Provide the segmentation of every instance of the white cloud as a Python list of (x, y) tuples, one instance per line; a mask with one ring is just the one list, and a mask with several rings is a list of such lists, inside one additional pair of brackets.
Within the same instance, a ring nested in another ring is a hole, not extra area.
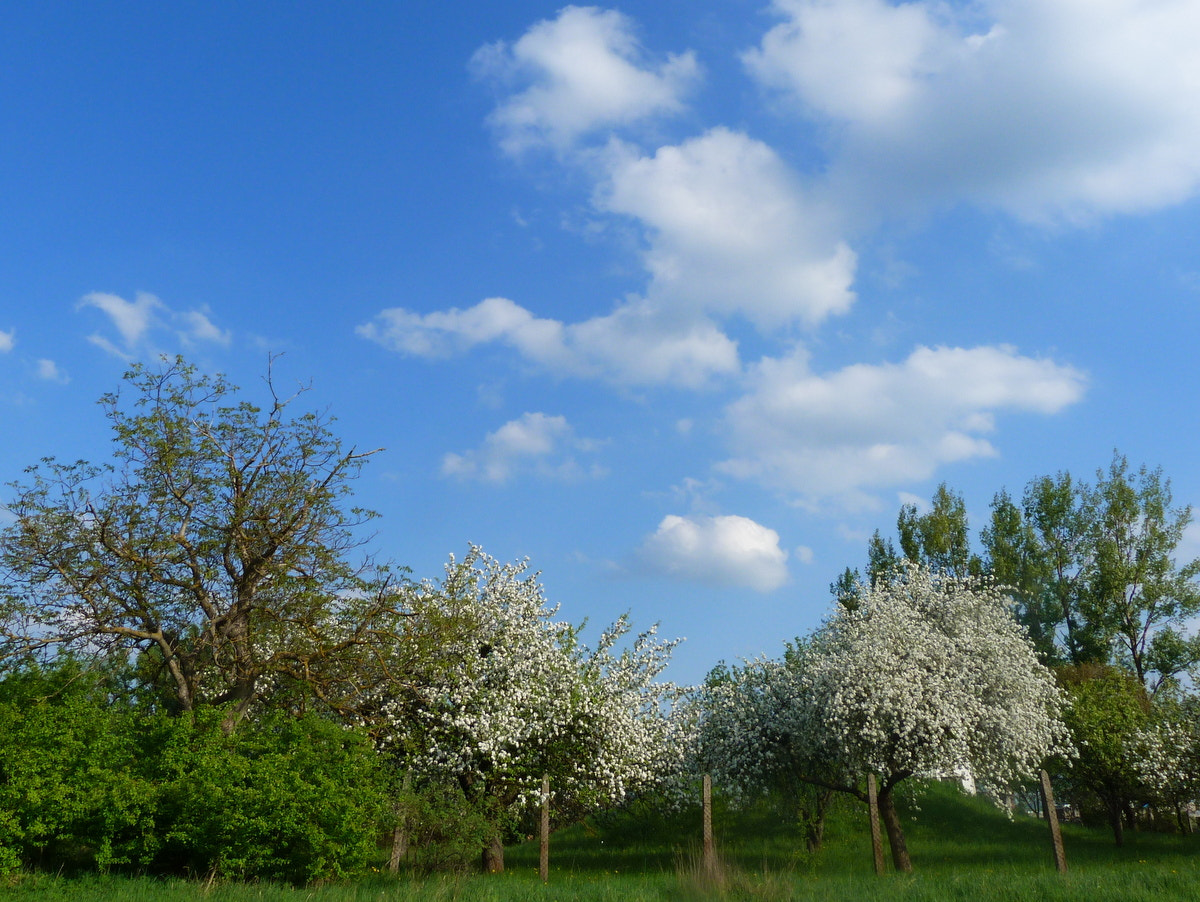
[(789, 20), (771, 29), (764, 37), (760, 48), (747, 52), (743, 58), (751, 72), (765, 84), (794, 91), (813, 111), (845, 119), (871, 119), (884, 116), (912, 98), (919, 86), (918, 79), (935, 71), (947, 38), (931, 19), (930, 10), (920, 2), (894, 6), (880, 0), (776, 0), (773, 6)]
[(603, 211), (636, 217), (647, 228), (649, 243), (644, 260), (651, 279), (646, 295), (658, 305), (725, 316), (742, 315), (764, 328), (799, 320), (811, 325), (848, 309), (854, 301), (855, 254), (837, 235), (831, 212), (815, 200), (773, 150), (741, 133), (717, 127), (680, 145), (662, 147), (651, 157), (639, 156), (625, 148), (609, 153), (609, 177), (596, 189), (596, 206)]
[(775, 9), (787, 19), (744, 56), (749, 70), (765, 84), (782, 89), (798, 100), (804, 113), (829, 121), (830, 181), (838, 193), (879, 213), (963, 200), (999, 206), (1024, 218), (1062, 221), (1085, 220), (1105, 213), (1142, 211), (1177, 202), (1195, 193), (1200, 180), (1200, 58), (1194, 49), (1200, 29), (1200, 6), (1191, 0), (993, 0), (954, 6), (932, 0), (894, 5), (878, 0), (775, 0)]
[(11, 351), (15, 345), (15, 329), (7, 331), (0, 330), (0, 353), (7, 353)]
[(1086, 377), (1071, 367), (1023, 356), (1008, 346), (967, 348), (919, 347), (901, 364), (853, 365), (826, 376), (811, 372), (802, 351), (781, 359), (764, 359), (753, 371), (750, 392), (729, 406), (725, 416), (735, 456), (718, 466), (722, 471), (793, 492), (810, 501), (833, 497), (850, 506), (871, 502), (864, 490), (928, 478), (939, 465), (998, 453), (985, 436), (993, 430), (995, 414), (1004, 410), (1052, 414), (1082, 398)]
[(489, 123), (497, 130), (502, 148), (515, 155), (532, 147), (547, 145), (559, 151), (567, 150), (578, 139), (594, 131), (628, 125), (656, 114), (675, 113), (683, 108), (682, 96), (700, 74), (693, 54), (670, 55), (656, 67), (644, 67), (645, 55), (634, 34), (632, 21), (617, 11), (568, 5), (554, 20), (541, 20), (512, 45), (502, 41), (482, 47), (472, 58), (472, 67), (481, 76), (504, 84), (524, 86), (504, 100), (489, 117)]
[[(156, 311), (164, 308), (162, 303), (156, 296), (142, 292), (137, 292), (133, 301), (128, 301), (114, 294), (98, 292), (86, 294), (79, 302), (78, 308), (89, 306), (97, 308), (106, 313), (119, 333), (126, 350), (132, 349), (148, 331), (154, 321)], [(104, 338), (106, 349), (115, 347)]]
[(747, 518), (739, 516), (682, 516), (670, 515), (662, 520), (656, 532), (646, 537), (638, 553), (647, 567), (657, 572), (685, 580), (727, 586), (745, 586), (760, 592), (770, 592), (782, 586), (788, 579), (787, 552), (780, 547), (778, 533)]
[(563, 416), (549, 416), (540, 412), (527, 412), (517, 419), (507, 422), (495, 431), (488, 434), (480, 448), (460, 454), (448, 452), (442, 460), (442, 474), (463, 479), (503, 484), (519, 473), (528, 471), (544, 477), (572, 480), (589, 476), (603, 475), (603, 470), (596, 465), (586, 470), (570, 452), (592, 452), (597, 445), (594, 441), (578, 439)]
[(229, 345), (231, 332), (221, 330), (212, 323), (207, 309), (176, 311), (152, 294), (137, 291), (132, 302), (114, 294), (93, 291), (82, 298), (75, 309), (93, 307), (105, 313), (120, 336), (119, 344), (99, 333), (93, 333), (87, 340), (109, 353), (129, 361), (140, 354), (159, 352), (152, 344), (152, 336), (173, 330), (177, 338), (185, 344), (205, 342)]
[(499, 342), (514, 348), (524, 359), (556, 374), (605, 379), (622, 384), (667, 383), (697, 388), (715, 375), (735, 373), (739, 367), (737, 345), (706, 319), (677, 321), (638, 299), (617, 308), (613, 313), (574, 324), (540, 318), (506, 298), (489, 298), (470, 308), (420, 314), (401, 308), (384, 309), (372, 322), (358, 326), (356, 333), (400, 353), (431, 358), (445, 357), (485, 343)]
[(210, 320), (208, 309), (187, 311), (176, 316), (183, 328), (179, 335), (186, 343), (203, 342), (210, 342), (226, 346), (230, 344), (232, 333), (228, 330), (221, 330)]
[(37, 361), (37, 373), (38, 377), (44, 380), (56, 382), (60, 384), (68, 384), (69, 378), (57, 365), (53, 360), (43, 358)]
[(515, 348), (525, 359), (558, 374), (604, 379), (621, 384), (672, 384), (695, 388), (740, 370), (736, 343), (712, 320), (744, 316), (765, 330), (796, 321), (813, 324), (850, 308), (856, 255), (843, 242), (826, 236), (830, 213), (806, 195), (798, 180), (766, 145), (725, 129), (715, 129), (683, 145), (660, 148), (653, 157), (642, 157), (621, 146), (606, 154), (607, 177), (595, 192), (595, 204), (600, 211), (636, 217), (647, 229), (649, 241), (644, 259), (651, 278), (644, 297), (631, 297), (607, 314), (572, 324), (539, 317), (509, 299), (491, 297), (470, 308), (422, 313), (392, 307), (357, 329), (359, 334), (402, 353), (435, 358), (460, 353), (482, 343), (501, 342)]

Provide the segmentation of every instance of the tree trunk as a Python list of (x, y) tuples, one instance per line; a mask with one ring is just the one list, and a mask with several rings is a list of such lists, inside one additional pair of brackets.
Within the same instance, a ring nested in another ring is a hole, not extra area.
[(895, 808), (892, 787), (887, 787), (880, 792), (878, 799), (880, 814), (887, 832), (895, 869), (901, 872), (910, 873), (913, 869), (906, 845), (898, 813)]
[(504, 845), (501, 837), (497, 833), (483, 849), (482, 854), (482, 868), (485, 873), (502, 873), (504, 869)]
[(1122, 814), (1122, 807), (1119, 801), (1107, 804), (1110, 824), (1114, 834), (1114, 841), (1116, 846), (1123, 847), (1124, 843), (1124, 830)]
[(406, 823), (402, 822), (393, 827), (392, 844), (388, 867), (389, 871), (394, 874), (399, 873), (400, 863), (407, 856), (408, 843), (408, 832)]
[(827, 812), (833, 793), (831, 789), (817, 795), (816, 801), (812, 810), (804, 806), (801, 812), (801, 818), (804, 826), (807, 848), (809, 852), (815, 852), (820, 850), (823, 840), (823, 834)]

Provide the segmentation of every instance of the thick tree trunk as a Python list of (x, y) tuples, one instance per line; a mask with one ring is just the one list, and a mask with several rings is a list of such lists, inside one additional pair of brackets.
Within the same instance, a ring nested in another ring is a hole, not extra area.
[(894, 867), (898, 871), (907, 873), (913, 870), (906, 845), (898, 813), (895, 807), (892, 787), (882, 789), (878, 797), (878, 801), (880, 812), (888, 837), (892, 853)]
[(482, 851), (482, 868), (485, 873), (502, 873), (504, 869), (504, 849), (503, 842), (500, 836), (496, 835)]

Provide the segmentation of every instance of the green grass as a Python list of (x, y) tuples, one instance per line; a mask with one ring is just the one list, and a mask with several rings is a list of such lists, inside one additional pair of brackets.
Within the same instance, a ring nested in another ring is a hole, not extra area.
[(796, 828), (770, 808), (740, 814), (718, 808), (714, 821), (723, 863), (717, 883), (702, 879), (698, 865), (698, 814), (666, 814), (651, 809), (593, 820), (552, 836), (550, 884), (544, 887), (537, 878), (537, 842), (509, 849), (505, 875), (392, 879), (380, 874), (353, 884), (296, 889), (266, 884), (218, 884), (111, 877), (73, 879), (31, 874), (0, 883), (0, 898), (17, 902), (72, 900), (103, 902), (369, 902), (666, 902), (690, 900), (818, 900), (870, 902), (962, 900), (966, 902), (1111, 902), (1171, 902), (1198, 897), (1200, 838), (1129, 831), (1124, 848), (1117, 850), (1107, 829), (1066, 825), (1064, 832), (1070, 873), (1062, 876), (1054, 872), (1045, 822), (1023, 817), (1010, 819), (983, 800), (966, 798), (947, 786), (936, 786), (923, 796), (919, 809), (904, 808), (906, 834), (916, 874), (874, 876), (865, 807), (845, 802), (831, 814), (823, 851), (808, 855)]

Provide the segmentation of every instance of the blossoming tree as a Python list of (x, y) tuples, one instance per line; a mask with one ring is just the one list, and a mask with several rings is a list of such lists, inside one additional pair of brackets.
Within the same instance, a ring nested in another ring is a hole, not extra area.
[(783, 662), (755, 661), (737, 670), (729, 685), (711, 692), (699, 733), (701, 753), (729, 777), (750, 783), (780, 768), (792, 768), (797, 779), (866, 799), (862, 781), (871, 772), (879, 779), (879, 805), (897, 870), (912, 870), (894, 799), (895, 788), (910, 777), (970, 771), (982, 786), (998, 791), (1033, 776), (1047, 756), (1070, 751), (1060, 716), (1064, 697), (1010, 612), (1008, 599), (1000, 589), (984, 581), (936, 573), (906, 562), (887, 580), (859, 589), (855, 608), (841, 607), (808, 642), (793, 647)]
[(594, 650), (582, 645), (577, 627), (555, 619), (557, 608), (548, 606), (537, 577), (522, 563), (500, 563), (474, 546), (462, 561), (450, 558), (443, 581), (418, 585), (411, 600), (410, 640), (429, 650), (418, 673), (396, 686), (382, 708), (391, 725), (384, 739), (409, 771), (426, 781), (453, 781), (476, 810), (485, 814), (492, 827), (484, 852), (484, 868), (502, 871), (505, 831), (540, 800), (542, 775), (550, 775), (552, 805), (560, 821), (621, 800), (629, 793), (655, 783), (672, 769), (682, 744), (672, 738), (677, 728), (671, 714), (680, 691), (670, 683), (656, 681), (677, 642), (657, 640), (654, 628), (625, 643), (631, 626), (624, 616), (604, 632)]

